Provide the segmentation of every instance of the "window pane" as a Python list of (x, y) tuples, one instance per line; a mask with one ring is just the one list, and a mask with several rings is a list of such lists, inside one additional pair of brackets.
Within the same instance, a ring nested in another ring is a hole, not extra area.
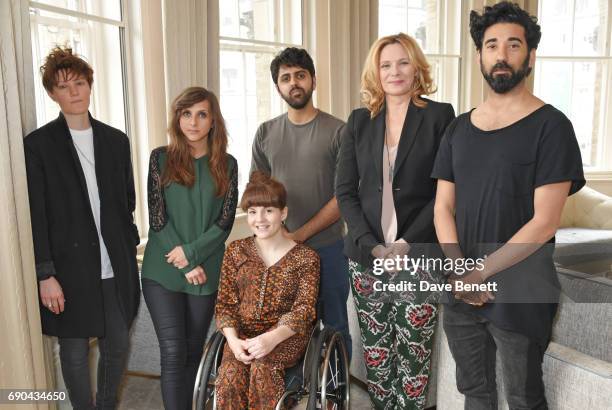
[(59, 45), (72, 47), (74, 52), (82, 56), (92, 66), (94, 73), (90, 111), (93, 116), (125, 132), (125, 109), (123, 87), (122, 65), (117, 63), (122, 61), (119, 27), (47, 12), (43, 13), (31, 7), (30, 12), (33, 61), (34, 69), (38, 127), (43, 125), (58, 116), (59, 106), (49, 98), (42, 86), (39, 67), (44, 63), (44, 59), (51, 49)]
[(296, 44), (302, 44), (301, 15), (301, 0), (219, 0), (220, 16), (220, 36), (231, 37), (249, 40), (255, 40)]
[(430, 70), (435, 84), (437, 87), (437, 92), (427, 97), (437, 101), (453, 104), (456, 114), (458, 113), (459, 95), (459, 71), (460, 59), (457, 57), (444, 57), (428, 56), (428, 60), (431, 66)]
[(37, 0), (37, 2), (53, 6), (89, 14), (120, 21), (121, 19), (121, 0)]
[(418, 0), (379, 0), (379, 37), (403, 32), (416, 39), (425, 53), (455, 54), (459, 53), (459, 37), (461, 11), (460, 6), (460, 1)]
[(229, 134), (229, 152), (236, 157), (239, 165), (239, 189), (241, 193), (248, 181), (250, 169), (252, 141), (259, 124), (281, 114), (283, 107), (270, 76), (269, 65), (277, 50), (254, 52), (243, 50), (233, 50), (223, 49), (223, 44), (220, 54), (221, 79), (220, 104)]
[(550, 55), (561, 56), (565, 55), (586, 56), (600, 56), (605, 55), (605, 40), (607, 26), (608, 2), (597, 0), (539, 0), (540, 8), (539, 19), (542, 29), (542, 37), (538, 52), (540, 56)]
[(607, 64), (602, 62), (566, 62), (541, 60), (536, 63), (535, 94), (545, 101), (552, 104), (566, 114), (571, 120), (578, 139), (584, 165), (592, 167), (603, 166), (601, 155), (603, 148), (602, 142), (598, 137), (600, 133), (600, 126), (604, 121), (605, 94), (602, 90), (601, 83), (606, 76)]

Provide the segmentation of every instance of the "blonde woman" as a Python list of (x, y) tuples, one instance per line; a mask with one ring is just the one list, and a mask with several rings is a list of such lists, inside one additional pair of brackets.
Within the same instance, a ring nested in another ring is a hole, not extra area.
[(353, 111), (344, 130), (337, 169), (336, 194), (342, 215), (348, 226), (348, 234), (345, 240), (345, 253), (348, 257), (354, 301), (358, 312), (366, 363), (370, 398), (377, 409), (420, 409), (424, 407), (430, 367), (430, 354), (437, 307), (430, 300), (418, 301), (419, 295), (403, 294), (401, 299), (394, 293), (378, 291), (373, 283), (388, 277), (374, 275), (372, 269), (374, 260), (406, 255), (413, 244), (436, 243), (433, 219), (433, 206), (436, 186), (430, 175), (441, 138), (446, 127), (454, 118), (454, 110), (450, 104), (435, 102), (422, 97), (435, 92), (427, 61), (415, 40), (402, 33), (376, 40), (371, 48), (362, 75), (361, 88), (364, 107)]

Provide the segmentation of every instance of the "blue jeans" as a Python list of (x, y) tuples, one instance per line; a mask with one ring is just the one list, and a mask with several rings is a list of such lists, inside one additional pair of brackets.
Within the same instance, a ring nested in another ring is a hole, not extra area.
[(341, 333), (345, 342), (350, 359), (352, 352), (352, 345), (348, 322), (347, 305), (347, 301), (349, 293), (349, 279), (348, 260), (343, 253), (343, 240), (339, 240), (333, 244), (315, 249), (320, 258), (321, 266), (320, 285), (318, 302), (322, 310), (322, 320), (325, 325), (333, 328)]
[(443, 326), (448, 339), (449, 347), (456, 364), (457, 389), (465, 396), (465, 410), (497, 410), (496, 355), (498, 351), (501, 361), (504, 386), (510, 410), (547, 410), (542, 377), (542, 360), (546, 348), (522, 334), (501, 329), (495, 326), (488, 320), (475, 314), (461, 312), (445, 306), (443, 317)]

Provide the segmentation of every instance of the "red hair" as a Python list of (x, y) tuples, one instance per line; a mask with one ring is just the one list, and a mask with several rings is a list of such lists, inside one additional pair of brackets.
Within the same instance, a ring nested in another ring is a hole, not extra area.
[(240, 206), (245, 213), (251, 207), (261, 206), (278, 208), (282, 210), (286, 207), (287, 197), (287, 193), (283, 184), (262, 171), (254, 171), (251, 175), (248, 183), (241, 199)]

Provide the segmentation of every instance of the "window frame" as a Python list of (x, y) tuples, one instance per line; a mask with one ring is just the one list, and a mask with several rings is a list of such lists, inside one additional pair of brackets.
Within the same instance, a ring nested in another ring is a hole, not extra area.
[[(448, 49), (445, 43), (447, 38), (445, 35), (446, 29), (451, 21), (459, 26), (456, 33), (459, 40), (458, 41), (457, 49), (455, 53), (446, 53), (442, 52), (434, 53), (423, 51), (426, 58), (431, 64), (431, 60), (442, 61), (447, 60), (456, 62), (457, 68), (456, 77), (457, 81), (452, 91), (456, 95), (456, 99), (450, 103), (458, 114), (463, 109), (462, 105), (464, 88), (462, 86), (462, 80), (463, 66), (465, 59), (462, 54), (463, 47), (465, 39), (463, 34), (463, 30), (465, 22), (463, 15), (466, 9), (465, 1), (458, 5), (463, 17), (458, 18), (452, 18), (449, 11), (450, 7), (447, 1), (436, 1), (437, 8), (436, 12), (438, 16), (443, 16), (439, 19), (436, 31), (439, 33), (437, 41), (437, 47), (438, 51)], [(411, 9), (416, 10), (420, 10), (421, 8), (409, 5), (409, 0), (404, 0), (406, 12)], [(435, 85), (438, 89), (436, 93), (439, 91), (440, 79), (436, 78)], [(378, 37), (382, 36), (381, 27), (379, 23), (378, 32)], [(379, 4), (379, 21), (380, 19), (380, 2)]]
[[(134, 213), (134, 219), (142, 238), (146, 238), (145, 234), (147, 225), (144, 219), (144, 207), (146, 207), (146, 196), (142, 193), (140, 179), (138, 154), (140, 150), (138, 145), (137, 131), (132, 120), (135, 116), (135, 109), (132, 105), (132, 88), (134, 72), (134, 66), (131, 58), (132, 52), (129, 39), (132, 35), (128, 21), (129, 6), (125, 0), (119, 0), (121, 16), (121, 21), (93, 14), (73, 10), (43, 3), (36, 1), (28, 0), (28, 9), (34, 8), (67, 17), (73, 17), (117, 27), (118, 33), (121, 61), (122, 85), (122, 92), (124, 107), (123, 112), (125, 128), (125, 132), (129, 140), (133, 170), (136, 199), (136, 207)], [(30, 15), (30, 21), (40, 19), (51, 19), (57, 24), (71, 27), (76, 24), (65, 20), (56, 20), (49, 17)], [(39, 101), (35, 100), (37, 114), (39, 111)], [(32, 42), (37, 41), (33, 37)]]
[[(219, 55), (226, 51), (241, 52), (243, 63), (246, 53), (275, 55), (281, 50), (288, 47), (305, 47), (306, 31), (305, 27), (306, 21), (306, 4), (308, 0), (301, 0), (299, 9), (300, 13), (301, 31), (300, 43), (292, 43), (254, 39), (248, 39), (240, 37), (226, 36), (219, 35)], [(290, 20), (290, 9), (282, 9), (285, 13), (275, 12), (275, 27), (276, 29)], [(281, 2), (284, 0), (274, 0), (273, 5), (275, 11), (281, 10)], [(219, 66), (220, 84), (222, 81), (222, 71), (223, 67), (220, 61)], [(250, 163), (244, 164), (239, 163), (239, 167), (245, 168), (250, 170)], [(253, 131), (253, 135), (247, 135), (248, 141), (252, 144), (255, 134)], [(284, 104), (281, 98), (280, 100), (279, 113), (282, 113)], [(237, 215), (243, 215), (242, 210), (237, 209)], [(222, 101), (223, 96), (220, 88), (219, 93), (219, 97)], [(242, 113), (246, 115), (246, 108)], [(219, 20), (222, 16), (219, 12)], [(242, 67), (246, 67), (245, 63)], [(227, 151), (231, 154), (233, 152)]]
[[(602, 80), (602, 84), (596, 84), (602, 87), (602, 100), (600, 103), (602, 119), (599, 124), (593, 124), (597, 131), (597, 141), (599, 146), (597, 152), (596, 166), (584, 166), (584, 172), (589, 180), (607, 180), (612, 179), (612, 121), (609, 120), (612, 118), (612, 0), (608, 0), (606, 32), (604, 42), (604, 55), (596, 56), (569, 55), (543, 55), (536, 53), (536, 62), (565, 62), (569, 63), (592, 62), (597, 62), (602, 63), (603, 69)], [(572, 33), (575, 23), (575, 5), (577, 0), (572, 0)], [(542, 2), (537, 0), (537, 16), (541, 21), (542, 15)], [(534, 72), (533, 80), (535, 85), (535, 81), (536, 72)], [(546, 101), (553, 104), (555, 101)]]

